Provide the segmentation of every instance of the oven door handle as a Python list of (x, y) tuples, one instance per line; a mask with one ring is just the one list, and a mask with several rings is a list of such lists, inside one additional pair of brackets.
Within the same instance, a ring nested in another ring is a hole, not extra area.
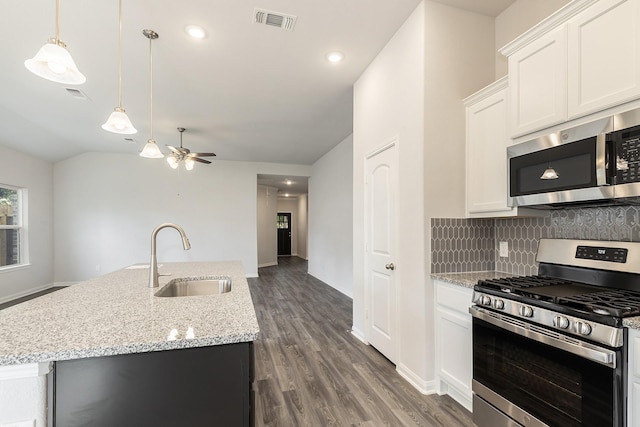
[(549, 330), (509, 317), (475, 306), (471, 306), (468, 310), (472, 316), (483, 321), (525, 337), (551, 346), (591, 361), (596, 362), (611, 368), (616, 368), (616, 356), (615, 352), (577, 339), (566, 340), (565, 335)]

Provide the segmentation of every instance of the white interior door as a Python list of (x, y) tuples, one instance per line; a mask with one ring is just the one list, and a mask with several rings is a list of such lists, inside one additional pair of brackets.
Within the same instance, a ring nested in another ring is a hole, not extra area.
[(396, 186), (396, 144), (394, 141), (366, 158), (366, 226), (366, 277), (369, 303), (367, 311), (369, 332), (368, 342), (395, 364), (396, 362), (396, 318), (397, 314), (395, 273), (396, 237), (396, 200), (395, 196)]

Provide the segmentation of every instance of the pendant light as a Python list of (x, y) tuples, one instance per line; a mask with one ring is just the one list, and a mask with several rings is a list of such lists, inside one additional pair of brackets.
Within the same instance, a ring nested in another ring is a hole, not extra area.
[(119, 40), (118, 44), (119, 54), (119, 66), (118, 71), (119, 75), (118, 86), (118, 105), (111, 114), (106, 122), (102, 126), (103, 129), (113, 133), (124, 134), (133, 134), (137, 133), (137, 129), (135, 129), (122, 106), (122, 0), (119, 0), (119, 15), (118, 19), (119, 25)]
[(86, 78), (78, 69), (69, 52), (66, 48), (66, 44), (59, 39), (59, 0), (56, 0), (56, 32), (54, 38), (49, 38), (46, 44), (42, 46), (33, 58), (25, 61), (24, 64), (27, 69), (38, 76), (51, 81), (65, 84), (78, 85), (85, 82)]
[(540, 177), (541, 180), (554, 180), (559, 178), (559, 175), (551, 165), (549, 165), (549, 166), (543, 173)]
[(150, 98), (150, 138), (139, 155), (146, 158), (163, 158), (164, 156), (157, 145), (155, 140), (153, 138), (153, 71), (152, 48), (152, 40), (157, 39), (159, 36), (155, 31), (146, 29), (143, 31), (143, 35), (149, 39), (149, 52)]

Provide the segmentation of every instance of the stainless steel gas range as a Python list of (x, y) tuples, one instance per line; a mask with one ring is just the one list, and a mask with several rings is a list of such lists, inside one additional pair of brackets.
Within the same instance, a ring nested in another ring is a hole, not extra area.
[(640, 315), (640, 243), (554, 239), (541, 239), (536, 259), (539, 263), (539, 275), (479, 281), (474, 288), (473, 305), (470, 309), (473, 319), (473, 362), (474, 422), (480, 427), (554, 426), (625, 427), (626, 399), (627, 340), (623, 318)]

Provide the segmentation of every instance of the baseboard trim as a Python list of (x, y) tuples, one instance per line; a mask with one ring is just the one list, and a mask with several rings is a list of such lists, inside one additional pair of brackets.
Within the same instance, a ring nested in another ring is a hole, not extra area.
[(250, 274), (246, 274), (246, 278), (258, 278), (259, 276), (259, 274), (257, 273), (248, 273)]
[(258, 265), (258, 268), (273, 266), (277, 266), (278, 264), (277, 260), (276, 262), (272, 262), (261, 264)]
[(369, 345), (369, 344), (366, 339), (364, 334), (356, 328), (353, 325), (351, 329), (351, 334), (354, 336), (363, 343), (367, 345)]
[(396, 365), (396, 370), (400, 376), (404, 378), (408, 382), (422, 394), (427, 395), (434, 394), (436, 391), (436, 381), (434, 380), (428, 381), (421, 378), (407, 367), (400, 363)]

